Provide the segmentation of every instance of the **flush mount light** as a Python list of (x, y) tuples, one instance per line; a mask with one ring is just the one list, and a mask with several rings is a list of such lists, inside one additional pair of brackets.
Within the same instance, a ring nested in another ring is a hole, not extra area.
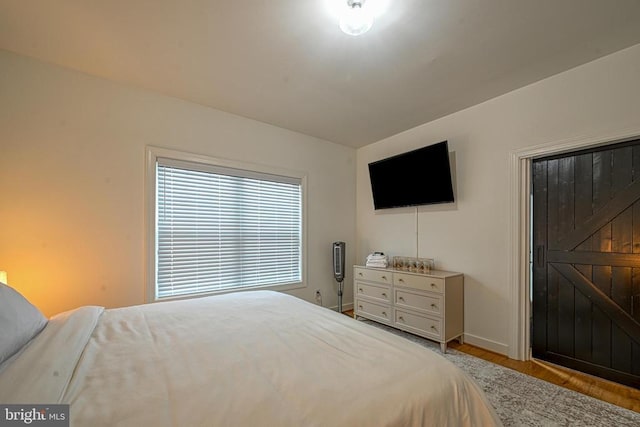
[(372, 26), (374, 18), (370, 10), (365, 7), (365, 0), (347, 0), (345, 9), (343, 11), (340, 20), (340, 27), (343, 32), (350, 35), (357, 36), (366, 33)]

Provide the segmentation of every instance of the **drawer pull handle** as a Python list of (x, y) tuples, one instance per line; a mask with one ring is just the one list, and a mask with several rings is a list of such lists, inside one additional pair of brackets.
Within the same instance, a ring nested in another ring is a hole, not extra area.
[(405, 301), (403, 297), (401, 296), (397, 298), (400, 300), (398, 301)]
[(398, 281), (404, 283), (404, 281), (401, 277), (399, 280), (398, 278)]
[(403, 316), (399, 316), (399, 320), (404, 322), (404, 320)]
[(436, 327), (432, 325), (430, 328), (437, 332), (437, 328)]
[(387, 294), (386, 293), (382, 293), (381, 295), (386, 298), (387, 296)]
[(359, 292), (363, 292), (363, 289), (361, 288), (359, 288)]
[(363, 306), (361, 305), (358, 306), (359, 309), (363, 309)]
[(436, 288), (436, 285), (433, 283), (430, 284), (432, 288)]
[(387, 316), (386, 312), (382, 312), (382, 315), (386, 317)]
[(358, 273), (359, 276), (363, 276), (363, 273), (361, 272)]
[(382, 276), (380, 277), (384, 280), (387, 280), (387, 277), (386, 276)]
[(437, 308), (437, 305), (432, 303), (431, 306), (433, 308)]

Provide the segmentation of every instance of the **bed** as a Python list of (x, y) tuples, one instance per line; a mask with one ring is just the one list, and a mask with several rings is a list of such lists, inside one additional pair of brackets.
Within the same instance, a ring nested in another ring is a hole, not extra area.
[(487, 426), (500, 425), (500, 421), (477, 385), (465, 374), (441, 356), (405, 339), (289, 295), (270, 291), (255, 291), (113, 309), (84, 307), (54, 316), (36, 336), (0, 365), (0, 403), (69, 403), (71, 426)]

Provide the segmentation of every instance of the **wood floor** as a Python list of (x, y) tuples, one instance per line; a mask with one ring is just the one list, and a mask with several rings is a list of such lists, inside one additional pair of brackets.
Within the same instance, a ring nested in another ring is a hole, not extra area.
[[(502, 355), (467, 344), (461, 345), (455, 341), (449, 343), (449, 347), (490, 362), (495, 363), (520, 372), (540, 379), (581, 393), (640, 413), (640, 390), (625, 386), (602, 379), (538, 360), (522, 361), (514, 360)], [(353, 310), (343, 312), (353, 318)]]

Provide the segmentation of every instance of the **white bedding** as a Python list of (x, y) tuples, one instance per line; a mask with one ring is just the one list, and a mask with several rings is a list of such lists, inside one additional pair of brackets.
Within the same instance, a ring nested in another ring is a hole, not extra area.
[(97, 307), (86, 307), (52, 318), (47, 326), (20, 355), (0, 372), (0, 403), (70, 403), (71, 426), (302, 426), (485, 426), (500, 425), (498, 418), (475, 383), (461, 371), (437, 354), (399, 337), (285, 294), (259, 291), (107, 310)]

